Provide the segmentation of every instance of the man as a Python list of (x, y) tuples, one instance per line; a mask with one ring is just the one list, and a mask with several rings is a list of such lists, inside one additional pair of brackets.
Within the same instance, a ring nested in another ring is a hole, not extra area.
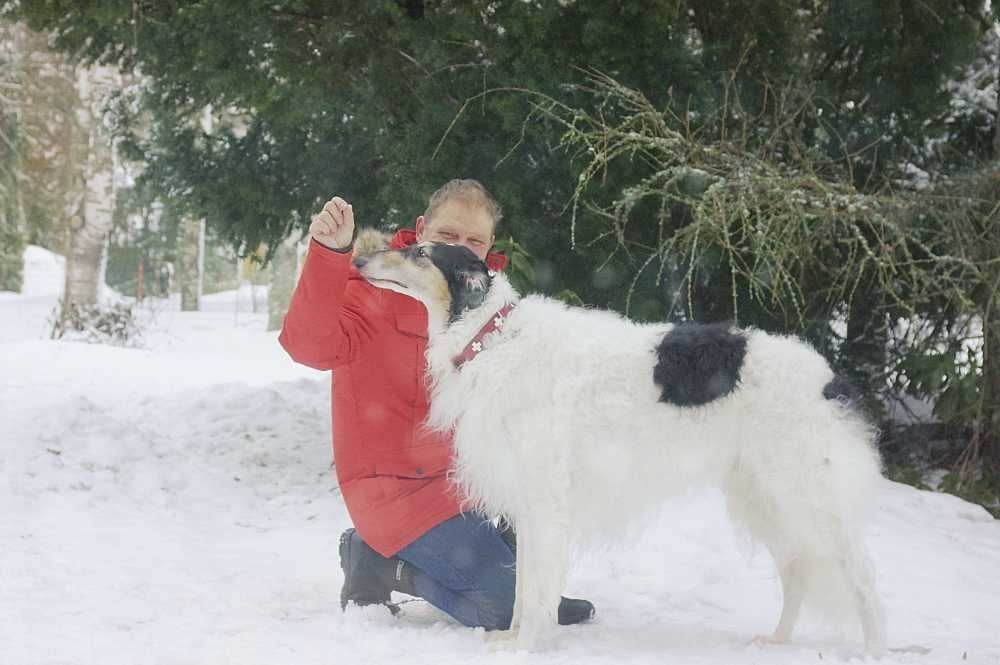
[[(449, 436), (422, 428), (428, 409), (425, 356), (428, 320), (423, 304), (398, 292), (379, 289), (364, 280), (350, 264), (355, 225), (352, 205), (340, 197), (333, 197), (312, 221), (310, 248), (278, 340), (294, 360), (318, 369), (336, 369), (332, 398), (334, 455), (341, 491), (355, 527), (341, 536), (340, 555), (345, 577), (340, 604), (389, 604), (392, 589), (423, 598), (465, 625), (497, 629), (510, 627), (514, 599), (516, 546), (511, 532), (504, 532), (480, 516), (461, 513), (461, 500), (446, 476), (452, 452)], [(434, 193), (424, 214), (417, 217), (414, 230), (400, 230), (389, 243), (394, 249), (425, 240), (464, 245), (495, 270), (503, 269), (506, 258), (489, 252), (502, 211), (484, 187), (474, 180), (452, 180)], [(559, 623), (577, 623), (593, 617), (594, 606), (586, 600), (563, 599), (559, 609)]]

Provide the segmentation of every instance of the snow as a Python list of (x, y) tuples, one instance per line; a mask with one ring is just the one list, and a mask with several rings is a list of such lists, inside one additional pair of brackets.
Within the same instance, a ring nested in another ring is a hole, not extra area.
[[(464, 629), (421, 601), (408, 603), (397, 619), (382, 608), (339, 609), (338, 536), (350, 524), (331, 470), (328, 376), (291, 363), (264, 326), (264, 315), (247, 313), (243, 292), (214, 295), (208, 312), (181, 313), (171, 301), (147, 301), (140, 312), (147, 330), (138, 349), (47, 340), (45, 320), (58, 298), (60, 261), (29, 247), (25, 294), (0, 293), (0, 638), (0, 665), (386, 664), (411, 663), (705, 663), (715, 665), (763, 663), (861, 662), (861, 633), (852, 622), (841, 629), (815, 620), (799, 627), (793, 644), (757, 646), (752, 639), (771, 630), (780, 610), (780, 587), (769, 557), (731, 529), (718, 493), (693, 494), (668, 504), (625, 544), (579, 558), (566, 594), (592, 599), (599, 617), (588, 625), (560, 628), (552, 651), (531, 655), (497, 649), (480, 630)], [(1000, 524), (979, 507), (950, 496), (884, 482), (869, 535), (889, 622), (890, 654), (882, 663), (1000, 663), (1000, 628), (996, 608), (1000, 585)]]

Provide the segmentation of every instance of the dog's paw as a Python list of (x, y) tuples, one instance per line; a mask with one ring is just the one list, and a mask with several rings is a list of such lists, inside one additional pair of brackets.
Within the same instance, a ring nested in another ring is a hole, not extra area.
[(516, 650), (521, 651), (539, 653), (555, 649), (556, 645), (556, 638), (555, 631), (550, 629), (547, 624), (541, 625), (526, 624), (521, 626), (517, 632), (516, 645)]
[(773, 635), (757, 635), (749, 642), (748, 646), (752, 645), (761, 648), (768, 645), (781, 644), (788, 644), (788, 639), (777, 636), (772, 634)]
[(486, 632), (484, 636), (484, 640), (488, 645), (489, 651), (494, 652), (510, 651), (515, 650), (519, 631), (515, 630), (497, 630)]

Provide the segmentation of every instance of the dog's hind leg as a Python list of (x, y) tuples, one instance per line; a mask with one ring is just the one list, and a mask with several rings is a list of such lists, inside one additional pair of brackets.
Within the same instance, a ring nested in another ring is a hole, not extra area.
[(861, 623), (867, 653), (876, 657), (884, 655), (887, 650), (884, 611), (875, 589), (874, 575), (866, 554), (855, 546), (840, 562), (844, 576), (848, 583), (856, 604), (856, 609)]
[(804, 581), (799, 560), (793, 559), (780, 568), (780, 574), (783, 596), (783, 606), (779, 622), (772, 636), (770, 641), (778, 643), (784, 643), (790, 640), (799, 616), (804, 597)]
[(747, 469), (737, 466), (724, 484), (723, 488), (730, 516), (745, 528), (754, 539), (767, 547), (778, 569), (782, 586), (783, 605), (779, 621), (771, 636), (758, 636), (753, 641), (758, 643), (784, 643), (790, 640), (799, 616), (806, 594), (806, 563), (798, 555), (790, 553), (783, 537), (783, 530), (781, 505), (756, 474), (749, 473)]

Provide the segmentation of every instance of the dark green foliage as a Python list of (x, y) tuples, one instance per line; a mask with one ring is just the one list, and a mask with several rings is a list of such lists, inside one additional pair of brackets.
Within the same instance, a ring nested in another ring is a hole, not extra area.
[[(16, 11), (36, 28), (56, 31), (60, 48), (88, 59), (140, 66), (147, 82), (137, 107), (129, 94), (118, 108), (122, 131), (134, 131), (126, 153), (147, 163), (146, 179), (156, 183), (169, 206), (187, 206), (245, 251), (283, 237), (293, 225), (303, 226), (320, 203), (335, 192), (354, 201), (363, 225), (408, 226), (439, 183), (455, 176), (477, 177), (493, 190), (508, 212), (504, 233), (515, 236), (534, 256), (551, 264), (551, 279), (540, 287), (551, 292), (570, 287), (590, 303), (622, 307), (620, 293), (638, 266), (626, 256), (611, 257), (602, 276), (593, 269), (606, 259), (608, 245), (570, 247), (566, 209), (576, 176), (557, 149), (559, 129), (543, 121), (524, 124), (535, 99), (512, 88), (552, 95), (569, 104), (588, 104), (581, 69), (595, 68), (613, 75), (622, 84), (642, 90), (654, 103), (704, 114), (716, 110), (727, 98), (726, 78), (737, 69), (741, 88), (753, 89), (762, 81), (809, 80), (828, 107), (826, 117), (845, 139), (818, 146), (834, 157), (853, 150), (911, 116), (920, 119), (941, 106), (940, 80), (973, 44), (977, 21), (945, 0), (910, 3), (812, 3), (755, 1), (626, 3), (412, 2), (118, 1), (95, 3), (25, 0)], [(606, 177), (625, 182), (642, 172), (641, 160)], [(215, 120), (210, 135), (199, 120), (209, 104)], [(639, 307), (655, 317), (665, 303), (643, 300)], [(847, 100), (860, 104), (853, 113), (843, 111)], [(465, 101), (479, 96), (455, 119)]]
[(957, 495), (971, 502), (980, 504), (995, 517), (1000, 519), (1000, 474), (993, 472), (972, 480), (964, 479), (956, 472), (950, 472), (943, 478), (939, 488), (942, 491)]
[(891, 465), (887, 465), (885, 471), (886, 477), (897, 482), (904, 483), (920, 489), (927, 490), (931, 489), (924, 481), (923, 473), (915, 467), (911, 466)]
[[(63, 27), (62, 44), (71, 49), (82, 47), (88, 29), (75, 27), (85, 17), (100, 21), (121, 53), (137, 60), (153, 82), (141, 107), (155, 119), (148, 137), (125, 146), (148, 164), (145, 178), (159, 183), (169, 203), (194, 207), (225, 235), (246, 248), (283, 236), (293, 224), (304, 225), (323, 199), (336, 192), (355, 202), (362, 223), (392, 227), (410, 224), (425, 205), (427, 195), (444, 180), (459, 175), (481, 178), (503, 203), (509, 220), (504, 229), (532, 249), (552, 254), (551, 290), (588, 280), (595, 254), (567, 254), (567, 233), (560, 221), (574, 179), (546, 128), (531, 126), (522, 137), (524, 119), (532, 100), (514, 91), (486, 94), (451, 126), (462, 104), (473, 94), (510, 85), (573, 95), (563, 82), (580, 78), (573, 65), (612, 66), (634, 84), (691, 95), (698, 84), (696, 60), (669, 34), (680, 9), (653, 13), (595, 3), (541, 9), (522, 2), (498, 3), (487, 17), (475, 5), (436, 5), (415, 22), (394, 3), (343, 4), (301, 3), (276, 9), (273, 3), (214, 3), (169, 5), (142, 3), (132, 25), (131, 4), (121, 6), (117, 21), (108, 21), (107, 8), (88, 11), (67, 3), (24, 4), (23, 11), (50, 27)], [(212, 135), (206, 135), (197, 121), (205, 104), (212, 104), (217, 116)], [(133, 112), (120, 113), (124, 129), (138, 125)], [(117, 56), (93, 43), (88, 54)]]

